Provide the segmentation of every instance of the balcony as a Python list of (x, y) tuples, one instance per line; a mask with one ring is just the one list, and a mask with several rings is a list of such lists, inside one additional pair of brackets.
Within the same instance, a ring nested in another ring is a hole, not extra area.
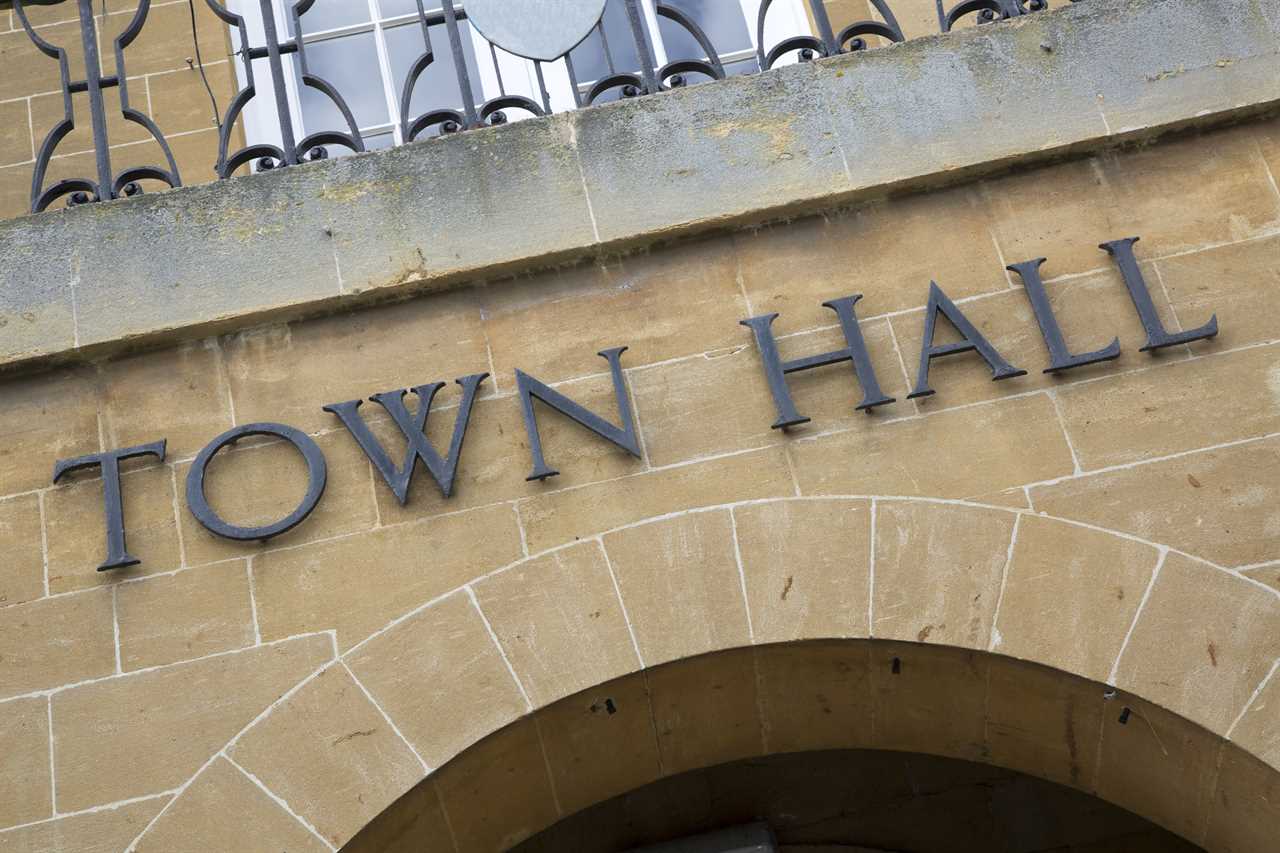
[(1015, 18), (1048, 8), (1047, 0), (675, 0), (471, 0), (145, 0), (129, 3), (86, 0), (3, 0), (0, 4), (0, 63), (7, 75), (0, 91), (0, 217), (109, 200), (402, 144), (621, 99), (640, 98), (701, 83), (889, 45), (917, 35)]

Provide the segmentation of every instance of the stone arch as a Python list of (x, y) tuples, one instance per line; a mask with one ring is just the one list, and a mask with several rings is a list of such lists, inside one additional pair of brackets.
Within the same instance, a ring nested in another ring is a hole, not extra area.
[[(289, 691), (212, 757), (138, 837), (132, 848), (174, 850), (217, 805), (227, 785), (257, 783), (262, 826), (297, 837), (297, 849), (330, 849), (411, 823), (452, 850), (502, 849), (572, 812), (667, 774), (767, 752), (847, 747), (908, 750), (993, 763), (1092, 792), (1213, 850), (1263, 850), (1280, 820), (1280, 681), (1272, 677), (1280, 657), (1280, 592), (1157, 542), (1010, 507), (912, 497), (850, 496), (762, 500), (696, 508), (590, 534), (486, 573), (404, 613), (352, 646), (334, 648), (334, 659)], [(465, 807), (498, 773), (541, 766), (547, 797), (471, 815)], [(581, 785), (583, 758), (607, 746), (655, 743), (653, 762), (605, 762), (611, 777)], [(680, 720), (716, 719), (715, 726), (660, 729), (662, 702), (684, 703)], [(593, 720), (635, 726), (610, 742), (593, 742)], [(842, 686), (838, 706), (822, 707), (813, 682)], [(742, 718), (725, 726), (727, 706)], [(705, 685), (723, 683), (709, 699)]]

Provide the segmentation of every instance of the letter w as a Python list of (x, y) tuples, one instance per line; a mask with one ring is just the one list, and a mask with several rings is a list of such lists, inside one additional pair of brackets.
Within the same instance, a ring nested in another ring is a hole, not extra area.
[(445, 383), (439, 382), (410, 389), (420, 399), (416, 414), (410, 415), (404, 401), (406, 390), (391, 391), (373, 395), (370, 400), (382, 406), (392, 418), (409, 443), (403, 468), (397, 468), (358, 411), (363, 401), (357, 400), (327, 405), (322, 408), (338, 416), (392, 490), (401, 505), (405, 505), (417, 461), (421, 459), (435, 480), (445, 498), (450, 497), (473, 402), (480, 384), (490, 374), (481, 372), (455, 380), (462, 388), (462, 400), (455, 420), (452, 438), (447, 457), (442, 459), (425, 435), (426, 424), (434, 398)]

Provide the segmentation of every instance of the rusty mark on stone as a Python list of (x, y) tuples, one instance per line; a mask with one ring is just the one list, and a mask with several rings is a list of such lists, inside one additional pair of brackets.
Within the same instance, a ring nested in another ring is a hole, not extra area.
[(932, 632), (933, 628), (931, 623), (920, 630), (917, 635), (917, 640), (920, 642), (925, 642)]
[(1190, 485), (1194, 488), (1200, 488), (1201, 484), (1199, 480), (1192, 475), (1187, 473), (1187, 480)]
[(1212, 666), (1217, 667), (1217, 651), (1215, 643), (1211, 640), (1207, 643), (1207, 651), (1211, 661)]
[(784, 587), (781, 594), (781, 600), (785, 602), (793, 586), (794, 576), (787, 576)]
[(347, 741), (360, 737), (370, 736), (378, 730), (374, 728), (375, 729), (356, 731), (340, 737), (333, 741), (331, 745), (335, 746)]

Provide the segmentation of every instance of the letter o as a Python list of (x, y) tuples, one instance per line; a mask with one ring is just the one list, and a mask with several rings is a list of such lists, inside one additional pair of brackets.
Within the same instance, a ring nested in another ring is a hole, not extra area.
[[(298, 429), (280, 423), (254, 423), (233, 428), (225, 432), (204, 447), (194, 461), (186, 479), (186, 495), (189, 510), (202, 525), (216, 535), (239, 541), (266, 540), (287, 532), (302, 522), (313, 511), (323, 494), (327, 478), (327, 466), (321, 449), (311, 438)], [(207, 466), (222, 448), (243, 438), (256, 435), (275, 436), (290, 442), (302, 455), (307, 466), (308, 480), (307, 492), (299, 505), (286, 517), (270, 525), (258, 527), (241, 527), (227, 523), (210, 507), (205, 494), (205, 478)]]

